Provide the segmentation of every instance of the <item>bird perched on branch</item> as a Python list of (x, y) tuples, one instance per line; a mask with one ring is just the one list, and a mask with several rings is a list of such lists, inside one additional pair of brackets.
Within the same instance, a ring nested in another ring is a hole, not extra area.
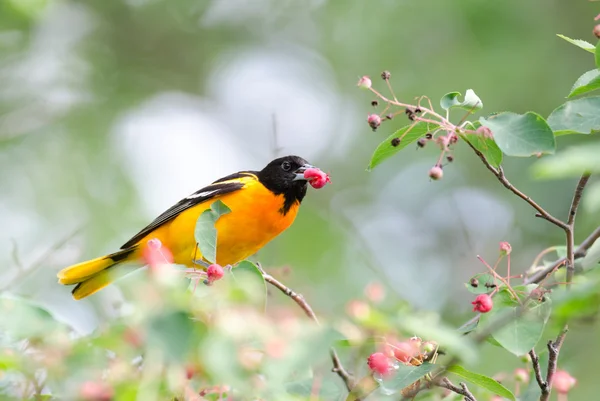
[[(74, 298), (78, 300), (93, 294), (122, 276), (140, 267), (143, 262), (143, 249), (150, 240), (157, 240), (172, 253), (174, 263), (196, 268), (202, 259), (194, 234), (196, 223), (201, 213), (210, 208), (211, 204), (218, 200), (222, 201), (231, 211), (218, 219), (215, 225), (217, 232), (217, 253), (215, 262), (221, 265), (232, 265), (254, 254), (292, 224), (297, 214), (300, 204), (307, 192), (307, 183), (318, 189), (330, 181), (327, 175), (298, 156), (287, 156), (273, 160), (260, 171), (241, 171), (222, 178), (186, 197), (166, 211), (123, 245), (119, 251), (65, 268), (58, 273), (59, 284), (76, 285), (72, 292)], [(138, 266), (132, 265), (125, 262), (138, 262)]]

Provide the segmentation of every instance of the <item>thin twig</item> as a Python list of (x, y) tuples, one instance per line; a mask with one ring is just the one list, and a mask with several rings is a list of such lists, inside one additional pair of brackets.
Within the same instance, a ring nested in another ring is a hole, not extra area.
[(484, 154), (477, 149), (467, 140), (464, 141), (467, 143), (482, 161), (484, 164), (506, 188), (525, 201), (535, 209), (538, 213), (536, 215), (563, 229), (567, 229), (567, 223), (564, 222), (554, 217), (532, 199), (518, 189), (505, 177), (504, 172), (501, 166), (497, 168), (493, 167), (488, 161)]
[(573, 277), (574, 273), (574, 224), (577, 211), (586, 185), (590, 177), (590, 173), (584, 173), (581, 177), (575, 190), (569, 213), (568, 218), (566, 231), (567, 247), (567, 274), (566, 279), (567, 283), (567, 287), (569, 287)]
[(547, 345), (549, 353), (548, 370), (544, 386), (540, 386), (542, 393), (539, 401), (548, 401), (551, 392), (554, 375), (556, 371), (559, 353), (567, 332), (567, 329), (565, 325), (565, 329), (562, 330), (555, 341), (549, 341)]
[[(580, 246), (574, 251), (574, 259), (582, 258), (586, 256), (588, 251), (591, 247), (600, 237), (600, 227), (597, 227), (585, 240), (581, 242)], [(546, 276), (554, 270), (567, 262), (567, 258), (563, 257), (554, 262), (553, 264), (546, 268), (525, 279), (525, 284), (534, 283), (538, 283), (543, 280)]]
[(22, 281), (41, 267), (44, 266), (48, 259), (57, 251), (65, 245), (77, 235), (84, 226), (80, 226), (51, 247), (26, 268), (20, 268), (18, 274), (0, 286), (0, 292), (8, 289)]
[(534, 349), (532, 349), (529, 353), (531, 360), (536, 380), (542, 392), (547, 388), (547, 382), (543, 379), (539, 362), (539, 358), (536, 353)]
[(449, 379), (445, 377), (439, 382), (436, 384), (440, 387), (445, 388), (458, 394), (464, 396), (465, 401), (477, 401), (473, 394), (469, 390), (465, 383), (461, 382), (460, 387), (453, 384)]
[[(304, 311), (306, 315), (316, 323), (320, 324), (317, 317), (310, 306), (306, 301), (302, 295), (295, 292), (269, 274), (264, 271), (260, 265), (257, 265), (265, 281), (278, 289), (283, 293), (294, 301)], [(348, 391), (351, 391), (354, 386), (354, 377), (345, 369), (334, 348), (330, 348), (330, 355), (333, 365), (332, 372), (336, 373), (344, 382)]]

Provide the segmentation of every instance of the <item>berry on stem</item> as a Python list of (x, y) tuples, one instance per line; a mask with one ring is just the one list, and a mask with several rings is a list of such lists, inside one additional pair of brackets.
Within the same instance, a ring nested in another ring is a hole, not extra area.
[(486, 313), (492, 310), (493, 306), (493, 302), (491, 296), (487, 294), (479, 294), (472, 303), (474, 306), (473, 311), (475, 312), (476, 311), (482, 313)]
[(362, 89), (370, 89), (372, 85), (372, 83), (371, 79), (367, 76), (362, 76), (359, 80), (357, 84), (357, 86), (361, 88)]
[(369, 125), (373, 130), (374, 132), (381, 124), (381, 117), (377, 114), (371, 114), (369, 115), (368, 116), (367, 121)]
[(505, 256), (510, 254), (512, 249), (510, 243), (506, 242), (500, 242), (499, 247), (501, 256)]
[(223, 277), (224, 273), (224, 271), (223, 267), (218, 264), (212, 264), (207, 268), (206, 275), (207, 273), (207, 278), (205, 283), (208, 285), (212, 284), (215, 281), (219, 280)]
[(393, 147), (397, 147), (401, 142), (401, 139), (397, 137), (391, 140), (391, 144)]
[(429, 172), (429, 177), (434, 180), (439, 180), (443, 178), (443, 171), (441, 167), (442, 166), (437, 165), (433, 167), (432, 167)]
[(380, 352), (372, 353), (368, 358), (367, 362), (370, 369), (374, 372), (379, 374), (384, 375), (388, 374), (391, 370), (391, 364), (389, 358), (384, 354)]

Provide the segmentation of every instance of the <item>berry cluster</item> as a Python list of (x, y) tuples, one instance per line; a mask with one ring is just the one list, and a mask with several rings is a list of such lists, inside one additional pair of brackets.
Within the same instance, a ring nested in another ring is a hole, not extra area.
[[(424, 97), (418, 98), (416, 106), (398, 102), (390, 83), (391, 74), (385, 70), (381, 75), (392, 95), (392, 99), (387, 98), (373, 88), (371, 79), (367, 76), (360, 77), (357, 87), (370, 91), (378, 97), (370, 102), (372, 107), (379, 107), (381, 101), (385, 102), (385, 106), (379, 113), (371, 113), (367, 115), (367, 124), (375, 132), (383, 122), (391, 120), (400, 115), (404, 115), (413, 124), (403, 134), (390, 140), (390, 145), (395, 148), (401, 145), (404, 137), (411, 131), (415, 124), (422, 122), (431, 125), (432, 129), (417, 140), (417, 148), (424, 148), (429, 142), (433, 142), (441, 151), (439, 158), (429, 172), (429, 177), (433, 180), (440, 180), (443, 176), (443, 161), (451, 162), (455, 159), (452, 154), (453, 146), (459, 139), (458, 132), (462, 129), (454, 125), (446, 118), (435, 112), (428, 98)], [(487, 132), (472, 131), (472, 133), (483, 134), (490, 134), (488, 129)], [(428, 106), (420, 105), (423, 100), (427, 100)], [(395, 107), (395, 111), (389, 112)]]

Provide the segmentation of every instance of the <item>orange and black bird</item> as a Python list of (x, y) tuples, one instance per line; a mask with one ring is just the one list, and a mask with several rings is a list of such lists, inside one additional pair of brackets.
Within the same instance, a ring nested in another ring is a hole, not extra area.
[[(196, 223), (200, 214), (209, 208), (214, 201), (221, 200), (231, 211), (218, 219), (215, 225), (217, 232), (217, 248), (216, 263), (223, 265), (232, 265), (251, 256), (290, 226), (295, 219), (301, 202), (307, 193), (307, 180), (303, 173), (308, 169), (315, 169), (305, 160), (297, 156), (288, 156), (274, 159), (260, 171), (241, 171), (222, 178), (186, 197), (167, 210), (122, 246), (120, 250), (111, 254), (64, 268), (57, 274), (60, 284), (76, 285), (72, 292), (74, 298), (78, 300), (93, 294), (124, 275), (143, 265), (142, 251), (149, 240), (157, 239), (171, 251), (175, 263), (192, 267), (197, 265), (197, 260), (202, 260), (194, 235)], [(124, 262), (138, 262), (136, 267)]]

